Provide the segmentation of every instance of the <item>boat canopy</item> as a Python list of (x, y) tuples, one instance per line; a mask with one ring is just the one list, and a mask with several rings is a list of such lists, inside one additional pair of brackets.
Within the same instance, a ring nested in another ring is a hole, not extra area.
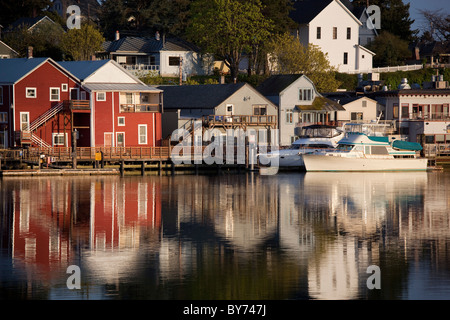
[(420, 151), (422, 150), (422, 146), (418, 143), (414, 142), (403, 141), (399, 140), (395, 140), (392, 145), (393, 148), (401, 149), (405, 150)]

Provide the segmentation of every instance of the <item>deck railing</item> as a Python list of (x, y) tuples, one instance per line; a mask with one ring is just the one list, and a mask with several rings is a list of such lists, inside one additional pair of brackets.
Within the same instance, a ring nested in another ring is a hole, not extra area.
[(161, 108), (160, 109), (160, 104), (121, 104), (120, 107), (120, 112), (123, 113), (146, 112), (160, 112)]
[(203, 116), (202, 120), (205, 125), (214, 126), (218, 125), (225, 126), (241, 125), (250, 126), (254, 126), (277, 125), (277, 116), (273, 115), (210, 115), (208, 116)]
[(90, 110), (90, 104), (89, 100), (65, 100), (64, 103), (65, 108), (72, 110), (80, 110), (85, 111)]

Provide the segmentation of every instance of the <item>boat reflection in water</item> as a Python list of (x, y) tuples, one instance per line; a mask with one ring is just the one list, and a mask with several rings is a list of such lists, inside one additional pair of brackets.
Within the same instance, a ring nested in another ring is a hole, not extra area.
[[(427, 284), (442, 297), (450, 298), (449, 276), (447, 247), (450, 238), (449, 205), (443, 186), (450, 184), (450, 175), (446, 173), (313, 173), (281, 174), (274, 176), (260, 176), (256, 174), (207, 176), (62, 178), (46, 179), (4, 179), (1, 183), (2, 258), (0, 283), (3, 294), (24, 298), (59, 299), (336, 299), (399, 299), (430, 296), (429, 288), (419, 287)], [(366, 283), (369, 265), (378, 265), (382, 272), (382, 290), (368, 290)], [(79, 265), (81, 272), (81, 290), (69, 290), (66, 285), (68, 265)]]

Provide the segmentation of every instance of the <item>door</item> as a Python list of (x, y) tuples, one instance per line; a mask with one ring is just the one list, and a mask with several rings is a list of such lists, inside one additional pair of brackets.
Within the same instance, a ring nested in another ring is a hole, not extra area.
[(20, 125), (21, 131), (29, 131), (29, 112), (20, 112)]
[(113, 133), (104, 133), (104, 147), (112, 147), (113, 145)]
[(78, 100), (78, 89), (76, 88), (71, 88), (70, 91), (70, 99), (73, 100)]
[(125, 147), (125, 133), (123, 132), (117, 132), (116, 135), (116, 146), (119, 147)]

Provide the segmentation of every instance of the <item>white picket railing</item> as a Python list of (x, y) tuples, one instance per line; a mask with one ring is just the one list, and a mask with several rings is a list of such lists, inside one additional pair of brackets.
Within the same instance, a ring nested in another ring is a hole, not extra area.
[(388, 72), (405, 71), (411, 71), (423, 69), (425, 67), (421, 64), (419, 65), (413, 65), (397, 66), (379, 67), (370, 69), (362, 70), (348, 71), (344, 73), (346, 73), (350, 74), (371, 73), (384, 73)]

